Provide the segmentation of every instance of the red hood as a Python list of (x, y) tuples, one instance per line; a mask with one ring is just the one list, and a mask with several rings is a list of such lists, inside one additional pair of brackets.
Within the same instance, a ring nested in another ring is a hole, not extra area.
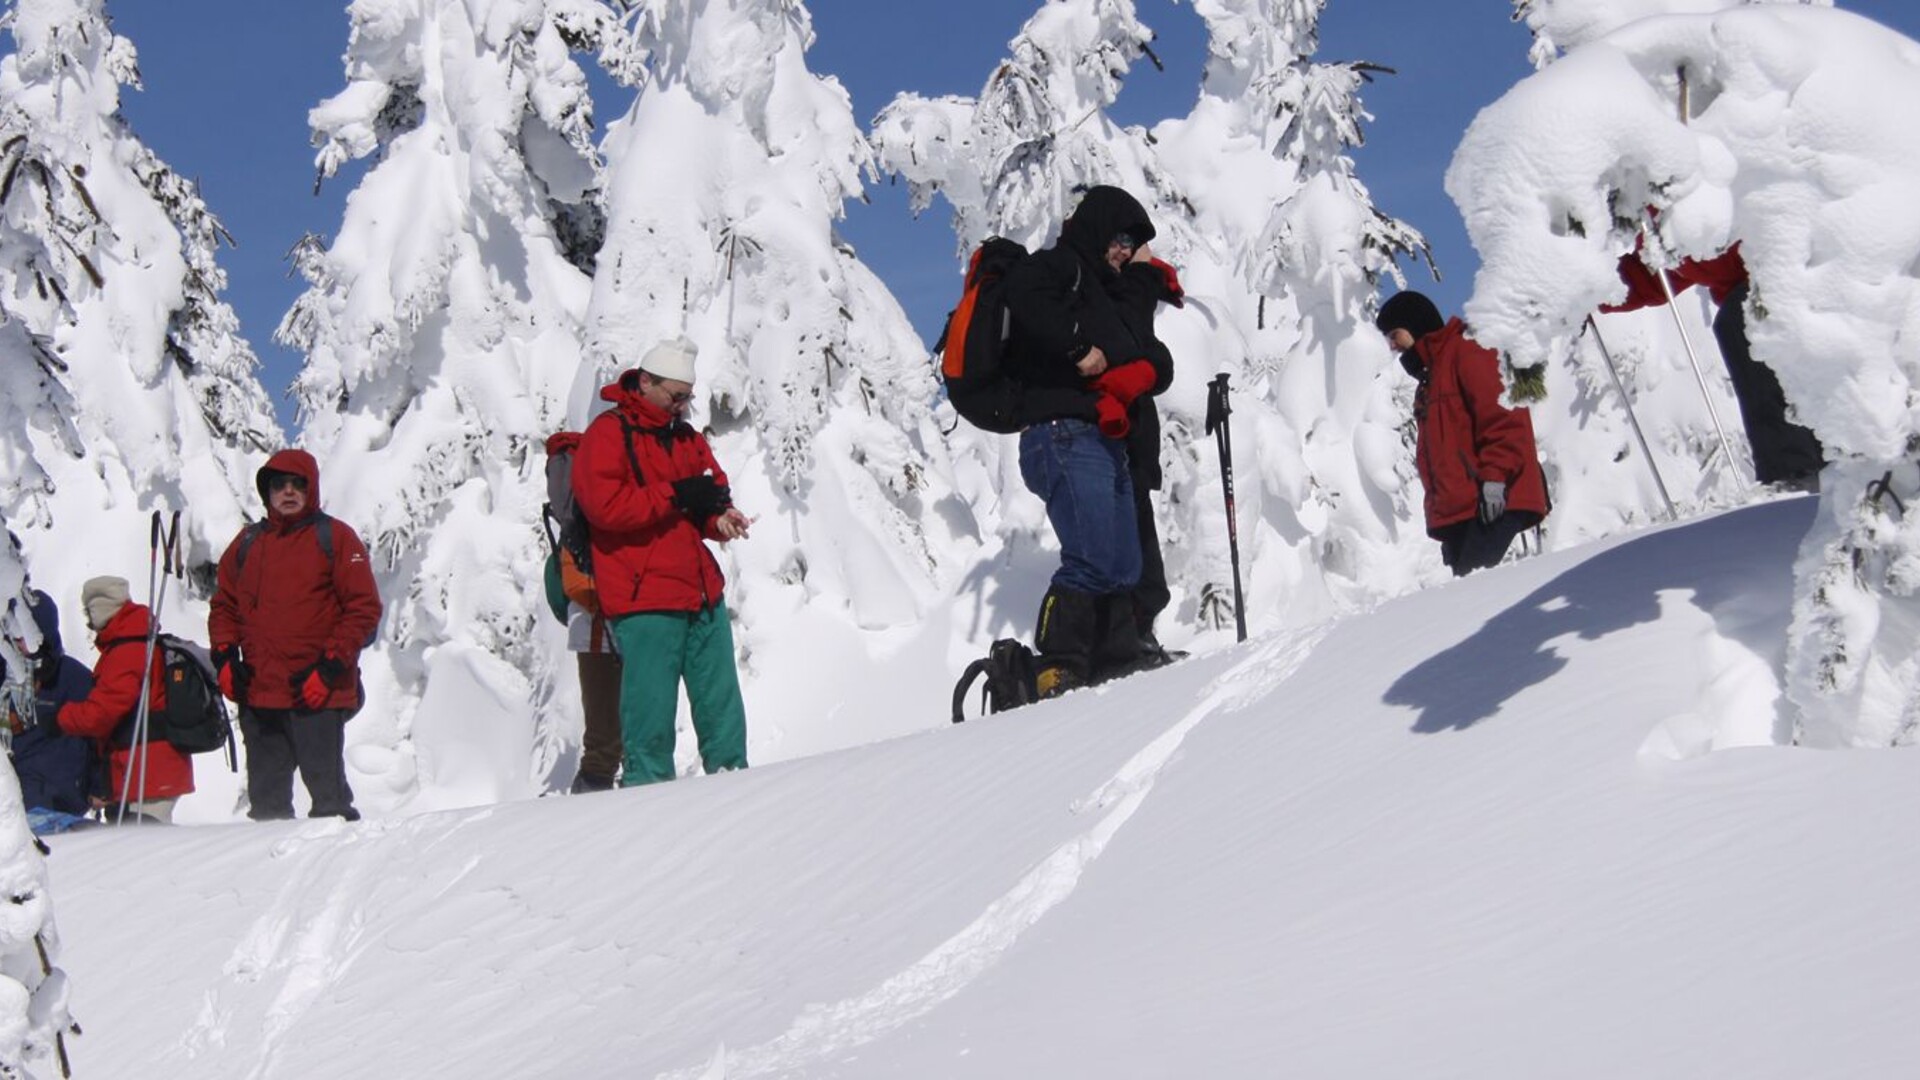
[(301, 449), (284, 449), (274, 453), (256, 474), (256, 487), (270, 519), (278, 520), (278, 515), (273, 511), (267, 489), (267, 478), (270, 473), (286, 473), (304, 477), (307, 482), (307, 508), (302, 518), (316, 512), (321, 508), (321, 494), (317, 463), (310, 453)]
[(628, 417), (633, 424), (643, 429), (656, 429), (670, 426), (674, 421), (669, 414), (644, 396), (638, 386), (639, 368), (623, 372), (616, 382), (603, 386), (599, 395), (602, 399), (611, 403)]

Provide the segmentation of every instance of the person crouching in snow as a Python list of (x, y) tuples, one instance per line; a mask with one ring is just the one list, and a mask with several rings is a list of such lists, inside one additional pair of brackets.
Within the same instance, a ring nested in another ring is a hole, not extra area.
[(221, 692), (240, 706), (240, 727), (247, 757), (248, 816), (256, 821), (293, 818), (292, 781), (297, 769), (311, 798), (309, 816), (359, 820), (344, 763), (344, 726), (363, 703), (357, 658), (380, 624), (382, 605), (364, 544), (352, 528), (321, 511), (317, 462), (305, 450), (280, 450), (256, 474), (256, 487), (269, 513), (265, 522), (245, 526), (221, 555), (208, 623)]
[[(92, 796), (105, 794), (94, 789), (105, 782), (96, 779), (95, 752), (90, 739), (60, 734), (57, 724), (36, 724), (31, 717), (13, 717), (15, 735), (8, 753), (19, 781), (30, 829), (38, 836), (85, 824), (93, 807)], [(29, 594), (29, 611), (40, 633), (41, 647), (30, 655), (35, 704), (50, 718), (62, 704), (86, 700), (93, 688), (93, 676), (86, 666), (65, 652), (59, 626), (59, 610), (50, 596), (37, 588)], [(23, 656), (28, 654), (23, 642), (16, 642)]]
[[(37, 705), (37, 722), (52, 733), (91, 738), (108, 762), (109, 798), (126, 800), (125, 808), (133, 816), (170, 823), (177, 798), (195, 791), (191, 760), (163, 738), (153, 738), (150, 724), (144, 746), (135, 745), (133, 738), (139, 704), (144, 692), (151, 718), (167, 706), (163, 668), (157, 649), (149, 667), (147, 646), (151, 617), (148, 607), (130, 601), (128, 582), (123, 578), (106, 576), (89, 579), (83, 586), (81, 600), (99, 655), (92, 673), (93, 686), (83, 699), (59, 704), (42, 700)], [(115, 822), (122, 815), (110, 809), (106, 820)]]
[(747, 768), (745, 716), (720, 565), (704, 541), (726, 542), (747, 537), (750, 520), (734, 506), (727, 479), (705, 437), (684, 421), (693, 393), (697, 352), (692, 342), (677, 338), (656, 345), (599, 395), (614, 405), (589, 423), (576, 454), (572, 477), (575, 496), (591, 527), (591, 560), (601, 613), (608, 619), (621, 657), (620, 715), (624, 742), (623, 788), (673, 779), (679, 685), (684, 678), (702, 763), (707, 773)]
[(1440, 542), (1443, 560), (1456, 577), (1499, 564), (1516, 535), (1538, 524), (1550, 510), (1528, 409), (1507, 409), (1499, 402), (1504, 389), (1497, 354), (1473, 341), (1461, 319), (1444, 320), (1431, 300), (1418, 292), (1402, 291), (1383, 304), (1374, 322), (1399, 357), (1402, 367), (1419, 382), (1413, 409), (1417, 431), (1416, 464), (1425, 492), (1424, 507), (1428, 535)]

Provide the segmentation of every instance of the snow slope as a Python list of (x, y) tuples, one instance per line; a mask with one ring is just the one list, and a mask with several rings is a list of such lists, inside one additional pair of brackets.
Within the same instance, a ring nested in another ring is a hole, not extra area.
[(88, 1032), (73, 1049), (79, 1077), (626, 1077), (1889, 1076), (1920, 1052), (1910, 1007), (1920, 986), (1920, 850), (1885, 839), (1920, 811), (1920, 757), (1894, 751), (1702, 750), (1764, 741), (1774, 726), (1794, 551), (1815, 504), (1799, 498), (1528, 560), (1307, 631), (1267, 636), (1103, 689), (952, 728), (740, 773), (597, 796), (543, 799), (384, 821), (105, 831), (59, 838), (50, 859), (75, 1013)]

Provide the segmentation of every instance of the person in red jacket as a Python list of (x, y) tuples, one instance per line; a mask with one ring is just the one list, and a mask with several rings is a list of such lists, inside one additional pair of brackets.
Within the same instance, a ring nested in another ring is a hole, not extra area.
[(655, 346), (599, 395), (614, 406), (589, 423), (576, 455), (572, 477), (575, 496), (590, 525), (592, 564), (601, 612), (609, 621), (622, 659), (620, 709), (624, 745), (623, 788), (672, 779), (679, 685), (684, 678), (703, 766), (708, 773), (747, 767), (744, 706), (739, 684), (721, 569), (705, 540), (725, 542), (746, 537), (750, 520), (733, 505), (729, 485), (705, 438), (683, 420), (693, 393), (696, 352), (693, 343), (677, 338)]
[[(127, 812), (169, 823), (176, 799), (195, 790), (191, 760), (164, 739), (148, 739), (142, 749), (134, 744), (133, 731), (144, 682), (150, 716), (166, 707), (166, 694), (158, 651), (148, 667), (147, 641), (152, 619), (148, 608), (130, 601), (127, 580), (111, 576), (92, 578), (83, 585), (81, 601), (99, 653), (93, 672), (93, 688), (84, 699), (50, 707), (43, 721), (51, 721), (62, 735), (92, 738), (108, 765), (109, 799), (118, 800), (125, 791)], [(120, 815), (112, 812), (107, 820), (116, 821)], [(144, 771), (139, 763), (144, 749)]]
[(322, 512), (317, 463), (305, 450), (281, 450), (256, 475), (256, 485), (267, 510), (266, 520), (244, 527), (221, 556), (209, 618), (212, 655), (223, 694), (236, 702), (247, 759), (248, 816), (256, 821), (293, 818), (292, 779), (297, 769), (312, 800), (308, 816), (359, 820), (344, 765), (344, 725), (362, 703), (357, 658), (377, 630), (383, 607), (363, 542), (352, 529)]
[(1735, 394), (1759, 483), (1808, 490), (1816, 488), (1818, 475), (1825, 463), (1824, 448), (1812, 431), (1790, 419), (1784, 393), (1774, 370), (1753, 357), (1747, 336), (1745, 306), (1751, 287), (1747, 269), (1737, 243), (1710, 260), (1685, 259), (1668, 271), (1666, 288), (1635, 251), (1620, 257), (1617, 272), (1629, 289), (1626, 301), (1601, 307), (1602, 312), (1624, 312), (1667, 303), (1669, 287), (1675, 296), (1694, 284), (1706, 288), (1718, 309), (1712, 327)]
[(1425, 491), (1425, 514), (1428, 534), (1441, 543), (1443, 560), (1457, 577), (1499, 563), (1516, 535), (1545, 519), (1549, 505), (1528, 409), (1507, 409), (1499, 402), (1504, 389), (1497, 354), (1473, 341), (1460, 318), (1444, 321), (1432, 301), (1418, 292), (1402, 291), (1383, 304), (1375, 322), (1408, 372), (1420, 382), (1414, 405), (1417, 431), (1416, 463)]

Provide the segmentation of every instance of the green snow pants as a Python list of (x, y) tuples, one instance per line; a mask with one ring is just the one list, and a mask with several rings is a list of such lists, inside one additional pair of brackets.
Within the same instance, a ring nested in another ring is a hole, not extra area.
[(609, 621), (622, 659), (620, 713), (624, 747), (623, 788), (673, 779), (679, 683), (684, 678), (703, 767), (707, 773), (747, 767), (744, 705), (738, 679), (728, 613), (721, 601), (699, 612), (643, 612), (617, 617)]

